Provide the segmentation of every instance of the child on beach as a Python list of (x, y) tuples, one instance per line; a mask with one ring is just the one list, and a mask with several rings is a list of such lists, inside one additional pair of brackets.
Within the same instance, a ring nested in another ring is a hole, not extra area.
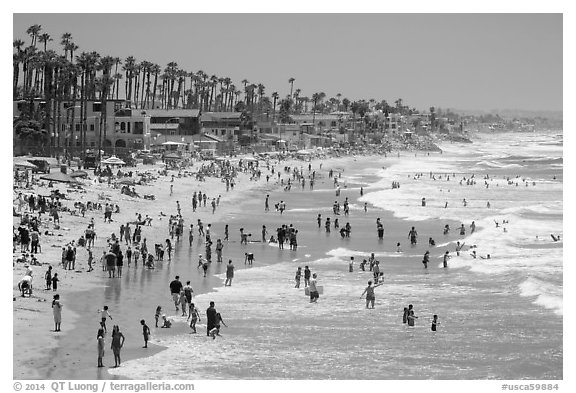
[(143, 318), (140, 322), (143, 328), (144, 345), (143, 348), (147, 348), (147, 344), (149, 339), (150, 334), (150, 330), (148, 326), (146, 324), (144, 319)]
[(162, 328), (171, 328), (172, 324), (171, 320), (167, 319), (166, 314), (162, 314), (163, 324), (161, 327)]
[(106, 323), (107, 318), (110, 318), (110, 320), (114, 320), (113, 319), (108, 310), (108, 306), (104, 306), (102, 310), (98, 310), (98, 314), (99, 312), (101, 315), (101, 320), (100, 324), (102, 328), (103, 328), (105, 333), (107, 332)]
[(46, 286), (46, 290), (50, 290), (51, 289), (52, 281), (52, 266), (49, 266), (47, 271), (45, 274)]
[(162, 308), (159, 304), (156, 309), (155, 316), (155, 327), (158, 328), (158, 322), (160, 317), (162, 313)]
[(54, 273), (54, 276), (52, 278), (52, 287), (53, 291), (56, 291), (58, 286), (58, 282), (60, 281), (58, 277), (58, 273)]
[(60, 332), (61, 324), (61, 311), (63, 306), (60, 302), (60, 295), (56, 293), (53, 297), (52, 305), (54, 321), (55, 323), (55, 332)]
[(180, 316), (186, 316), (186, 308), (187, 298), (184, 290), (183, 289), (180, 291), (179, 298), (179, 302), (181, 306), (182, 310), (182, 315)]
[(193, 333), (197, 333), (196, 328), (196, 323), (201, 321), (200, 320), (200, 316), (198, 310), (195, 306), (194, 303), (190, 303), (189, 309), (188, 320), (190, 320), (190, 328), (193, 329)]
[(222, 318), (220, 313), (216, 313), (216, 317), (215, 326), (214, 328), (210, 330), (210, 337), (211, 335), (214, 340), (216, 335), (220, 336), (219, 332), (221, 327), (220, 324), (222, 324), (227, 327)]

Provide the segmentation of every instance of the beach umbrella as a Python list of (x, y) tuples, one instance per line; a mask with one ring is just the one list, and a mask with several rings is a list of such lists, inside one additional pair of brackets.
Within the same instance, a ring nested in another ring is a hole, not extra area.
[(68, 183), (79, 183), (75, 178), (69, 175), (59, 172), (52, 172), (54, 173), (46, 174), (40, 177), (40, 179), (59, 182)]
[(33, 169), (37, 169), (38, 167), (35, 165), (27, 161), (23, 160), (16, 160), (16, 158), (13, 162), (13, 166), (23, 168)]
[(106, 165), (125, 165), (125, 162), (115, 156), (113, 156), (103, 161), (101, 161), (101, 164)]

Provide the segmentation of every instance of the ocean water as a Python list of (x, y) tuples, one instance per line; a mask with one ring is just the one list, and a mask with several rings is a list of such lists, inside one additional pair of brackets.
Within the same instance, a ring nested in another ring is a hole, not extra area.
[[(550, 233), (562, 235), (562, 133), (480, 135), (473, 145), (446, 144), (442, 154), (422, 154), (413, 157), (350, 160), (342, 169), (342, 195), (336, 199), (331, 180), (319, 169), (316, 189), (271, 192), (271, 201), (285, 200), (288, 209), (281, 217), (277, 212), (263, 213), (263, 194), (248, 195), (239, 212), (225, 218), (231, 229), (231, 242), (225, 247), (225, 260), (231, 255), (237, 268), (232, 288), (219, 286), (193, 299), (202, 311), (197, 334), (189, 334), (183, 318), (173, 314), (175, 332), (153, 329), (152, 341), (168, 348), (151, 357), (129, 361), (109, 373), (140, 379), (561, 379), (563, 361), (562, 338), (562, 241), (553, 242)], [(242, 247), (237, 241), (236, 228), (243, 227), (259, 240), (261, 226), (266, 225), (270, 233), (283, 222), (299, 229), (299, 250), (278, 250), (277, 246), (254, 242)], [(385, 277), (384, 284), (376, 289), (376, 309), (368, 310), (360, 296), (372, 274), (359, 271), (358, 263), (374, 251)], [(334, 219), (331, 208), (333, 200), (343, 201), (346, 196), (351, 204), (351, 217), (338, 216), (341, 228), (348, 220), (353, 229), (351, 238), (342, 239), (334, 229), (328, 234), (316, 225), (317, 214)], [(307, 266), (319, 275), (318, 282), (324, 291), (317, 304), (310, 304), (302, 289), (293, 288), (295, 268)], [(205, 335), (204, 311), (213, 300), (227, 325), (215, 341)], [(491, 260), (471, 258), (467, 249), (458, 258), (453, 251), (457, 240), (476, 246), (477, 255), (491, 254)], [(402, 308), (412, 303), (418, 318), (413, 329), (402, 323)], [(420, 232), (418, 245), (410, 248), (406, 234), (412, 225)], [(255, 253), (256, 264), (245, 269), (239, 256), (248, 251)], [(385, 240), (377, 241), (374, 222), (378, 216), (385, 225)], [(420, 257), (429, 248), (432, 255), (428, 270), (423, 269)], [(438, 314), (440, 323), (437, 333), (430, 330), (431, 315)], [(452, 253), (448, 269), (442, 268), (442, 255), (446, 249)], [(459, 185), (459, 180), (474, 175), (477, 185)], [(163, 279), (165, 287), (170, 274), (149, 278), (149, 286)], [(172, 268), (188, 262), (182, 249)], [(347, 271), (351, 255), (357, 261), (354, 272)], [(459, 236), (458, 224), (465, 223), (466, 236)], [(449, 235), (441, 234), (445, 223), (453, 227)], [(435, 238), (437, 247), (428, 248), (427, 237)], [(224, 282), (223, 269), (217, 269), (216, 278)], [(476, 232), (470, 236), (469, 224), (475, 220)], [(400, 189), (391, 189), (392, 180), (401, 182)], [(485, 188), (483, 176), (489, 174), (489, 187)], [(421, 198), (426, 197), (427, 207), (421, 207)], [(494, 221), (509, 221), (497, 228)], [(403, 252), (395, 252), (399, 241)], [(515, 182), (509, 186), (506, 176)], [(362, 211), (366, 201), (369, 211)], [(215, 224), (214, 234), (222, 224)]]

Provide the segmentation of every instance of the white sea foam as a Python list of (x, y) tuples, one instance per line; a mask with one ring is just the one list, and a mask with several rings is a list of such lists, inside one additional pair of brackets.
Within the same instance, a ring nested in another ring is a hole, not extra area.
[(562, 286), (557, 284), (551, 284), (539, 279), (530, 277), (519, 286), (521, 295), (528, 297), (535, 297), (535, 303), (539, 305), (552, 310), (559, 315), (563, 315), (563, 303)]
[[(562, 167), (562, 146), (545, 144), (552, 136), (526, 136), (521, 145), (521, 156), (510, 152), (509, 146), (518, 140), (516, 135), (504, 135), (497, 140), (486, 137), (475, 143), (472, 150), (453, 144), (442, 145), (445, 154), (421, 160), (395, 162), (388, 169), (375, 172), (382, 179), (372, 186), (365, 189), (367, 193), (358, 200), (393, 212), (394, 216), (411, 221), (438, 220), (439, 230), (444, 226), (443, 220), (455, 220), (465, 224), (468, 237), (464, 240), (468, 246), (477, 245), (477, 255), (491, 255), (491, 260), (473, 259), (467, 251), (449, 261), (452, 268), (465, 267), (475, 272), (486, 274), (504, 274), (512, 272), (523, 275), (541, 274), (544, 285), (531, 287), (533, 292), (546, 287), (546, 274), (552, 282), (562, 275), (562, 247), (547, 247), (552, 241), (549, 234), (562, 234), (562, 216), (563, 208), (562, 195), (563, 183), (548, 178), (541, 179), (522, 176), (530, 183), (527, 188), (520, 178), (516, 178), (516, 169), (529, 165), (536, 165), (540, 162), (554, 161), (557, 168)], [(536, 298), (536, 303), (542, 305), (548, 300), (552, 303), (556, 302), (542, 289), (541, 296)], [(464, 177), (470, 178), (474, 172), (477, 185), (460, 185), (459, 181)], [(448, 247), (452, 252), (456, 242), (439, 242), (438, 247)], [(469, 236), (469, 225), (474, 220), (478, 231)], [(489, 187), (485, 188), (483, 176), (486, 172), (490, 174)], [(391, 189), (392, 180), (400, 182), (400, 189)], [(510, 185), (503, 174), (507, 172), (514, 184)], [(421, 206), (421, 198), (426, 198), (426, 207)], [(430, 178), (429, 172), (435, 173), (436, 180)], [(501, 175), (494, 175), (491, 170), (498, 170)], [(495, 228), (495, 220), (501, 224), (499, 228)], [(502, 225), (502, 220), (507, 220), (510, 224)], [(487, 202), (491, 203), (491, 208), (487, 209)], [(548, 245), (539, 248), (538, 244)], [(446, 174), (451, 175), (448, 182)], [(467, 206), (462, 203), (466, 198)]]

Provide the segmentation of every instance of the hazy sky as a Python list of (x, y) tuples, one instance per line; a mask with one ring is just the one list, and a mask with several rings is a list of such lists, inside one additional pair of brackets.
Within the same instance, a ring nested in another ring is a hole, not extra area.
[(243, 79), (264, 84), (267, 96), (276, 90), (282, 97), (289, 93), (288, 78), (295, 77), (294, 89), (300, 88), (304, 97), (323, 90), (329, 98), (339, 93), (350, 99), (386, 99), (390, 103), (400, 97), (409, 105), (425, 110), (430, 106), (466, 109), (493, 109), (562, 110), (562, 14), (14, 14), (13, 37), (23, 39), (28, 45), (30, 40), (25, 31), (31, 24), (40, 24), (55, 40), (48, 45), (61, 53), (60, 38), (64, 32), (70, 32), (80, 51), (96, 51), (103, 55), (126, 57), (132, 54), (138, 61), (147, 60), (164, 66), (172, 60), (188, 72), (202, 70), (208, 74), (231, 78), (239, 88)]

